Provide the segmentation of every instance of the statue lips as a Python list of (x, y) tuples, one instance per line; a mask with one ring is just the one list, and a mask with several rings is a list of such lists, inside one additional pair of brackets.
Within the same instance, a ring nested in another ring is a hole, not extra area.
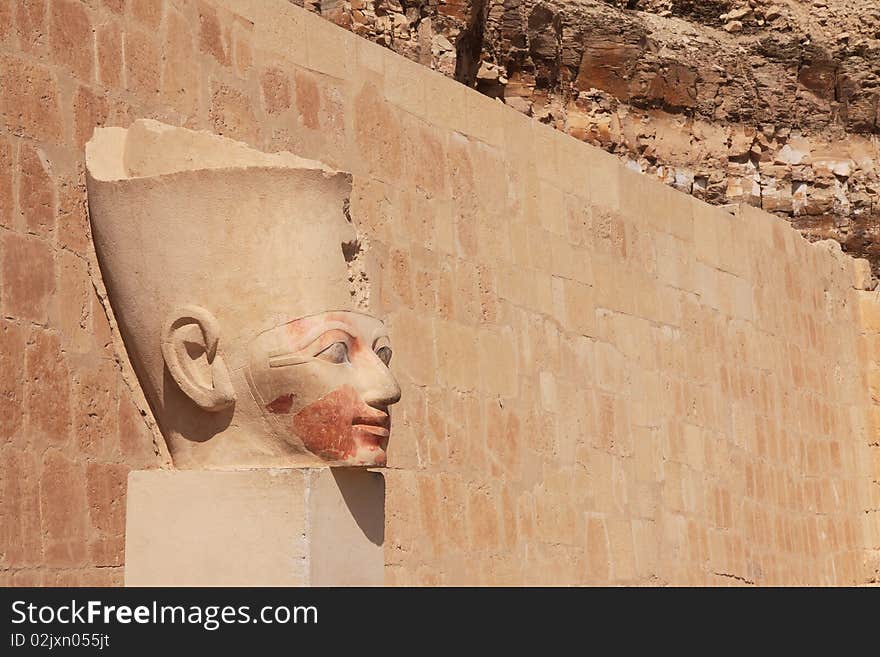
[[(353, 387), (346, 384), (302, 409), (292, 417), (292, 428), (295, 434), (300, 436), (308, 450), (328, 460), (355, 462), (359, 465), (384, 465), (386, 459), (385, 450), (390, 433), (390, 415), (383, 410), (371, 406), (364, 401)], [(290, 407), (279, 398), (266, 407), (274, 413), (289, 414)]]
[(373, 435), (386, 438), (390, 436), (390, 415), (386, 412), (367, 406), (369, 412), (356, 416), (352, 419), (352, 423), (355, 428)]
[(387, 442), (390, 435), (390, 415), (386, 412), (366, 406), (369, 411), (356, 416), (352, 420), (353, 430), (355, 442), (359, 442), (372, 451), (379, 450), (383, 452), (387, 446)]

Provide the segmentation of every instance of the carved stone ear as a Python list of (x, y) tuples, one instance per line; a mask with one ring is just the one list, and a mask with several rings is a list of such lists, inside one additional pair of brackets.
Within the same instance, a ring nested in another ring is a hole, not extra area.
[(198, 306), (188, 305), (177, 309), (169, 315), (163, 325), (161, 344), (164, 360), (169, 372), (179, 388), (203, 410), (214, 412), (223, 410), (235, 402), (235, 394), (224, 359), (217, 353), (219, 338), (219, 328), (216, 318), (207, 310)]

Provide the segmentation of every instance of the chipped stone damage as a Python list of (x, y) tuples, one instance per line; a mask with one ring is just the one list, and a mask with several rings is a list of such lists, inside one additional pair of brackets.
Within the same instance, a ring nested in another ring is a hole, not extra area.
[(341, 244), (343, 253), (347, 266), (350, 291), (356, 309), (363, 311), (368, 311), (370, 306), (370, 293), (371, 289), (370, 282), (366, 269), (366, 257), (369, 241), (367, 237), (360, 237), (353, 241)]
[[(359, 236), (355, 239), (341, 244), (342, 253), (347, 265), (347, 274), (351, 295), (356, 309), (366, 312), (370, 307), (370, 282), (366, 268), (366, 254), (369, 249), (369, 239), (363, 236)], [(348, 223), (353, 224), (350, 199), (346, 198), (343, 203), (343, 213)]]

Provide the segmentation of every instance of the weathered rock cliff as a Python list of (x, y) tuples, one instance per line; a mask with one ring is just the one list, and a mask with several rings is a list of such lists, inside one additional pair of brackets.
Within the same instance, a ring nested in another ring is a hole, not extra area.
[(870, 260), (876, 274), (880, 274), (880, 108), (880, 7), (875, 0), (492, 0), (324, 0), (309, 7), (341, 25), (450, 76), (562, 130), (625, 158), (632, 167), (717, 205), (745, 201), (787, 217), (811, 239), (836, 238), (847, 251)]

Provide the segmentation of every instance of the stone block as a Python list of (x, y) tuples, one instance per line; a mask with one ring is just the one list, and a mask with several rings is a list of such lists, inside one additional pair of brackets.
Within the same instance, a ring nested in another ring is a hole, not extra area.
[(55, 63), (72, 71), (76, 77), (87, 83), (92, 81), (94, 60), (94, 40), (91, 22), (83, 4), (74, 0), (51, 0), (49, 16), (49, 44), (52, 58)]
[(261, 134), (260, 126), (255, 113), (254, 104), (250, 98), (237, 88), (224, 83), (216, 83), (212, 84), (210, 107), (210, 119), (215, 133), (252, 144), (258, 143)]
[(0, 382), (0, 440), (5, 443), (12, 443), (20, 436), (24, 423), (24, 415), (22, 411), (25, 395), (25, 361), (26, 331), (14, 323), (5, 319), (0, 321)]
[(118, 22), (111, 20), (96, 26), (96, 77), (98, 82), (108, 88), (118, 88), (122, 86), (123, 66), (124, 62), (122, 40), (122, 29)]
[(69, 439), (70, 423), (70, 371), (67, 358), (63, 351), (60, 339), (57, 333), (36, 328), (25, 352), (25, 392), (23, 409), (27, 416), (27, 429), (32, 443), (35, 447), (47, 444), (66, 445)]
[[(173, 106), (185, 114), (195, 113), (199, 103), (199, 93), (202, 85), (200, 68), (196, 52), (194, 29), (182, 14), (169, 7), (167, 14), (161, 89), (162, 97)], [(110, 66), (114, 66), (112, 56), (112, 45), (107, 44)]]
[(302, 12), (306, 33), (307, 55), (308, 68), (343, 81), (353, 81), (353, 74), (355, 70), (355, 42), (359, 37), (321, 17), (310, 12)]
[(83, 466), (54, 449), (46, 452), (43, 458), (40, 476), (40, 508), (44, 541), (44, 554), (45, 564), (49, 566), (70, 568), (84, 565), (87, 559), (86, 551), (88, 531), (88, 507), (86, 499), (86, 480)]
[(161, 62), (162, 56), (158, 41), (154, 35), (147, 32), (129, 28), (124, 34), (124, 49), (125, 75), (127, 89), (141, 98), (147, 100), (151, 99), (159, 93), (161, 88)]
[(135, 471), (129, 475), (126, 523), (126, 586), (322, 586), (383, 585), (384, 510), (385, 486), (382, 475), (365, 470), (346, 470), (324, 468), (232, 471)]
[(47, 3), (43, 0), (23, 0), (15, 4), (15, 31), (18, 38), (19, 47), (25, 52), (35, 54), (44, 52), (47, 45)]
[(28, 232), (44, 237), (51, 237), (55, 227), (55, 194), (50, 163), (44, 151), (23, 143), (19, 149), (18, 162), (19, 169), (18, 190), (18, 207), (23, 220), (18, 223), (26, 226)]
[(158, 31), (160, 26), (163, 12), (163, 0), (131, 0), (129, 7), (132, 16), (139, 22), (151, 30)]
[(61, 143), (64, 135), (60, 96), (56, 77), (48, 68), (28, 62), (10, 55), (0, 55), (0, 87), (5, 91), (0, 97), (0, 124), (9, 132), (39, 140)]
[(41, 565), (43, 557), (43, 537), (41, 525), (40, 498), (40, 479), (39, 456), (32, 450), (22, 450), (7, 443), (0, 451), (0, 493), (4, 502), (0, 507), (0, 568), (18, 568)]

